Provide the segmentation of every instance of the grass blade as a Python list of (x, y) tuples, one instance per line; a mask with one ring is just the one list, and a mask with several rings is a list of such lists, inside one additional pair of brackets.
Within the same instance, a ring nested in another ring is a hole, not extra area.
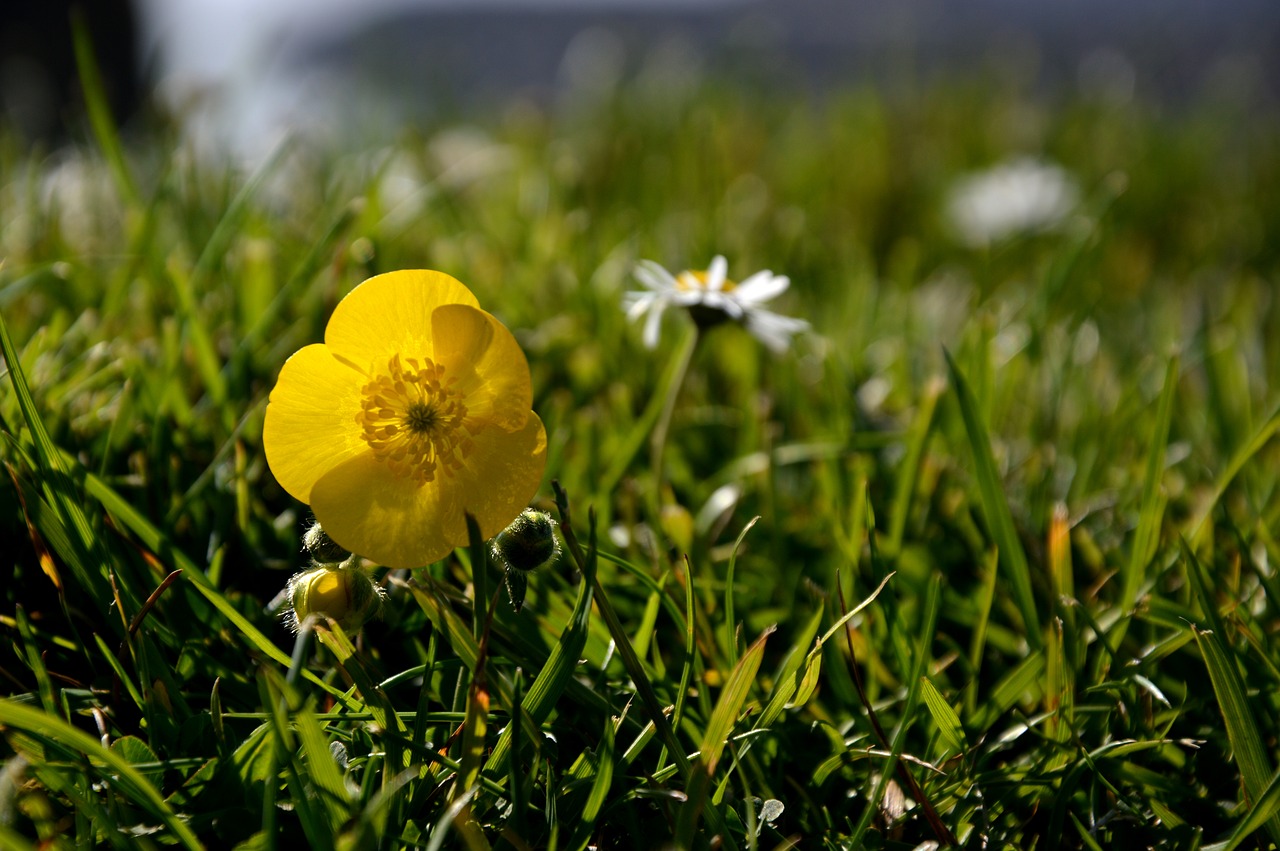
[(1166, 372), (1164, 386), (1159, 399), (1148, 450), (1138, 524), (1129, 558), (1122, 573), (1121, 609), (1126, 612), (1131, 610), (1137, 598), (1138, 591), (1145, 574), (1146, 566), (1154, 556), (1163, 517), (1160, 486), (1163, 471), (1179, 367), (1179, 359), (1175, 357), (1170, 360)]
[(1227, 840), (1204, 847), (1204, 851), (1234, 851), (1251, 835), (1264, 825), (1272, 822), (1280, 813), (1280, 770), (1271, 779), (1265, 790), (1251, 805), (1245, 816), (1237, 825)]
[(1013, 588), (1015, 602), (1022, 617), (1025, 636), (1031, 648), (1038, 651), (1044, 643), (1035, 602), (1029, 565), (1014, 525), (1011, 512), (996, 470), (989, 433), (978, 410), (977, 403), (963, 375), (948, 352), (943, 349), (975, 462), (975, 470), (984, 512), (994, 541), (999, 550), (999, 561)]
[[(1193, 627), (1195, 638), (1209, 673), (1211, 683), (1221, 711), (1234, 757), (1241, 774), (1247, 801), (1255, 808), (1263, 800), (1271, 783), (1273, 774), (1258, 726), (1245, 696), (1244, 686), (1234, 660), (1221, 640), (1219, 633), (1209, 630), (1201, 630)], [(1273, 841), (1280, 844), (1280, 816), (1273, 815), (1265, 821)]]
[(1195, 520), (1190, 525), (1191, 530), (1190, 543), (1193, 550), (1199, 553), (1207, 535), (1212, 531), (1212, 524), (1207, 521), (1228, 488), (1247, 463), (1263, 449), (1280, 428), (1280, 406), (1277, 407), (1249, 441), (1235, 453), (1215, 482), (1212, 498), (1203, 501)]
[(589, 846), (595, 827), (613, 781), (616, 733), (622, 719), (606, 718), (601, 742), (592, 760), (595, 772), (590, 791), (567, 847), (576, 851), (581, 851)]
[(738, 625), (736, 619), (734, 600), (734, 590), (736, 562), (739, 549), (748, 532), (754, 527), (761, 518), (757, 514), (742, 528), (731, 549), (726, 571), (724, 601), (724, 622), (725, 645), (728, 652), (727, 656), (730, 666), (738, 662)]
[(921, 683), (921, 690), (924, 701), (944, 742), (953, 752), (962, 753), (966, 750), (965, 734), (959, 718), (955, 711), (928, 678), (924, 676)]
[(43, 483), (57, 516), (73, 535), (67, 536), (67, 543), (74, 547), (76, 558), (70, 563), (84, 589), (94, 599), (108, 599), (110, 595), (102, 572), (88, 569), (91, 563), (105, 565), (110, 560), (98, 551), (95, 535), (70, 474), (70, 469), (58, 447), (54, 444), (37, 409), (6, 322), (0, 313), (0, 345), (19, 407), (32, 439), (39, 468), (35, 471)]
[(925, 448), (932, 433), (937, 402), (945, 388), (945, 382), (936, 377), (927, 383), (915, 417), (907, 435), (906, 453), (898, 470), (889, 518), (888, 538), (883, 545), (887, 555), (891, 557), (900, 552), (910, 509), (915, 495)]
[[(744, 654), (731, 673), (718, 699), (705, 729), (697, 762), (692, 771), (688, 791), (688, 799), (681, 809), (676, 832), (676, 847), (692, 848), (699, 817), (704, 807), (712, 778), (758, 672), (767, 638), (775, 631), (771, 628), (763, 633)], [(729, 838), (722, 835), (722, 841)]]
[(138, 207), (140, 197), (136, 184), (128, 167), (114, 118), (111, 113), (88, 28), (78, 10), (72, 17), (72, 36), (75, 61), (93, 134), (106, 160), (117, 187), (124, 199), (131, 208)]
[(342, 774), (330, 748), (328, 737), (310, 707), (304, 706), (291, 714), (291, 722), (295, 727), (306, 759), (303, 776), (313, 788), (328, 818), (328, 828), (332, 832), (340, 828), (349, 816), (349, 800)]

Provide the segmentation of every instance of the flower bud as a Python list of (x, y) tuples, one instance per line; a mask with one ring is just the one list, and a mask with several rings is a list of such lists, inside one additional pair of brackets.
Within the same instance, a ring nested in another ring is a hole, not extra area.
[(324, 531), (319, 522), (313, 521), (304, 534), (302, 540), (306, 550), (317, 564), (335, 564), (347, 560), (352, 554), (338, 544)]
[(504, 571), (504, 582), (512, 608), (517, 614), (521, 611), (526, 597), (528, 584), (527, 573), (507, 567)]
[(350, 566), (322, 565), (295, 575), (291, 578), (287, 589), (290, 607), (285, 616), (288, 625), (295, 633), (307, 617), (313, 615), (326, 616), (334, 620), (346, 631), (356, 631), (379, 611), (382, 600), (382, 592), (367, 572), (361, 568)]
[(527, 572), (542, 566), (552, 560), (559, 552), (559, 544), (554, 531), (555, 523), (547, 513), (527, 508), (503, 531), (494, 538), (492, 545), (492, 555), (501, 566), (514, 570)]

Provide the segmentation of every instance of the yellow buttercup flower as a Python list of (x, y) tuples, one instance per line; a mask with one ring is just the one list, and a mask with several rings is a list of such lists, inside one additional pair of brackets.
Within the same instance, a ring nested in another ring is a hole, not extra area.
[(342, 547), (388, 567), (410, 567), (431, 563), (468, 541), (464, 513), (472, 513), (486, 538), (498, 533), (525, 508), (540, 484), (546, 457), (546, 435), (539, 417), (531, 411), (531, 380), (526, 358), (508, 329), (481, 308), (473, 294), (457, 280), (441, 272), (418, 270), (377, 275), (356, 287), (338, 304), (326, 328), (324, 343), (306, 346), (285, 362), (266, 409), (263, 439), (268, 464), (283, 488), (310, 507), (326, 532)]

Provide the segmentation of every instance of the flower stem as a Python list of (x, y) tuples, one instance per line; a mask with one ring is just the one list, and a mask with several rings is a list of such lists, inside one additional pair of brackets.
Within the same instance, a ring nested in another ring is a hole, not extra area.
[(653, 523), (658, 523), (660, 516), (661, 489), (663, 480), (663, 460), (669, 429), (675, 406), (689, 369), (693, 355), (701, 336), (696, 326), (685, 338), (675, 358), (666, 384), (664, 405), (655, 424), (650, 440), (650, 465), (652, 480), (650, 496)]

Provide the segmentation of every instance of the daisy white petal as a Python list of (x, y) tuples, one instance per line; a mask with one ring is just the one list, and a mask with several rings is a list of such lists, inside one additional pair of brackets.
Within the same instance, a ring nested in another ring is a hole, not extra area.
[(629, 292), (624, 294), (623, 305), (628, 321), (635, 321), (651, 308), (657, 296), (652, 293)]
[(727, 262), (723, 255), (716, 255), (713, 259), (706, 273), (705, 289), (712, 292), (718, 292), (723, 290), (727, 277)]
[(666, 291), (679, 289), (676, 279), (664, 268), (653, 261), (640, 260), (634, 272), (636, 278), (645, 286), (656, 291)]
[(803, 320), (783, 316), (758, 308), (747, 314), (745, 325), (749, 332), (774, 352), (781, 354), (789, 347), (792, 335), (809, 329), (809, 323)]
[(775, 276), (767, 269), (751, 276), (741, 283), (734, 291), (734, 295), (741, 301), (751, 304), (759, 304), (769, 301), (786, 290), (789, 285), (789, 278), (785, 276)]
[(656, 347), (659, 336), (661, 318), (667, 303), (666, 299), (655, 298), (650, 307), (643, 333), (643, 342), (646, 347), (652, 349)]

